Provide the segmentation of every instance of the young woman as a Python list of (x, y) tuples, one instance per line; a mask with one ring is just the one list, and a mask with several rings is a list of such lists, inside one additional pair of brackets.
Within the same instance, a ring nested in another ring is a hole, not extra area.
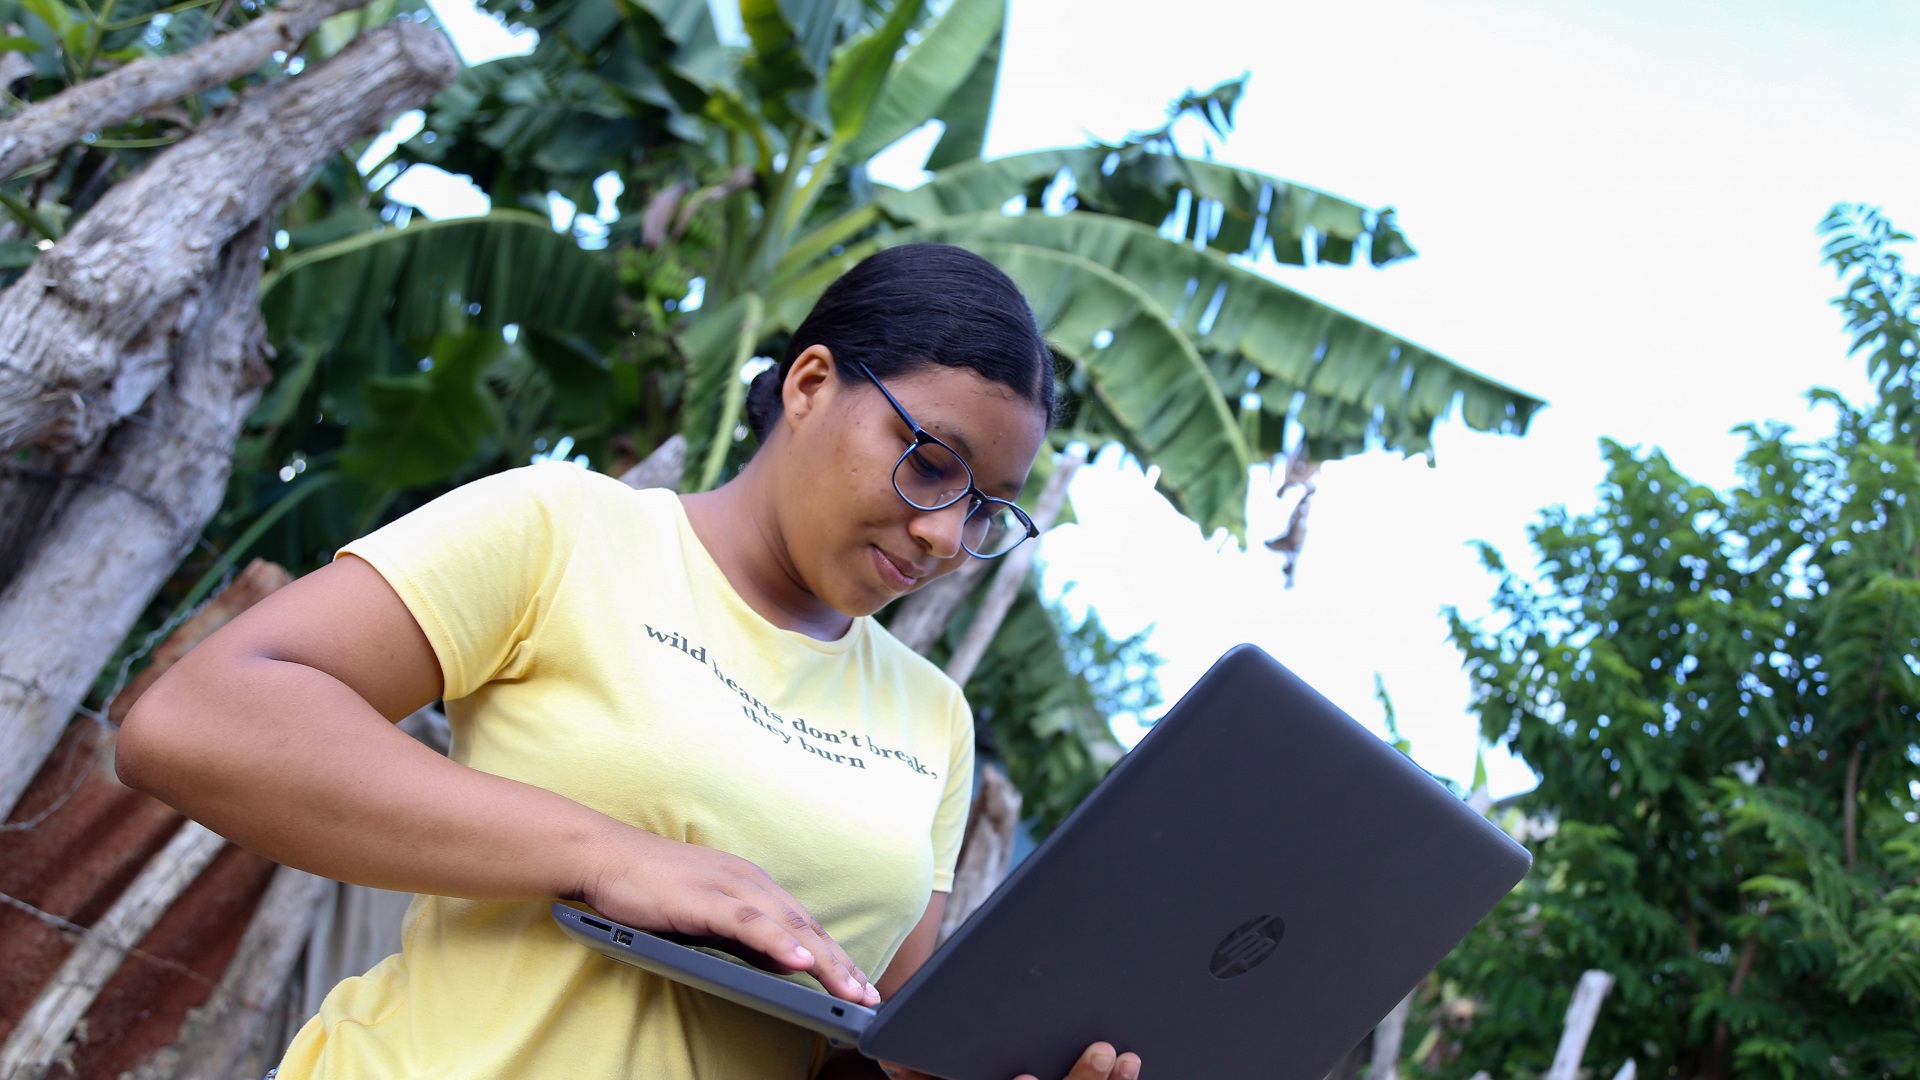
[[(1054, 401), (1049, 354), (1016, 287), (988, 263), (955, 247), (913, 244), (870, 257), (830, 288), (793, 338), (784, 362), (754, 380), (747, 410), (760, 447), (738, 477), (712, 493), (641, 492), (565, 463), (526, 467), (469, 484), (344, 549), (334, 562), (283, 589), (208, 639), (143, 696), (120, 733), (121, 777), (263, 855), (334, 878), (416, 893), (398, 954), (334, 989), (288, 1050), (279, 1077), (766, 1080), (873, 1075), (875, 1066), (805, 1031), (603, 958), (566, 940), (545, 911), (553, 898), (573, 900), (635, 927), (731, 938), (783, 973), (808, 972), (834, 995), (871, 1006), (900, 986), (931, 954), (967, 813), (972, 765), (972, 719), (958, 687), (870, 618), (880, 607), (977, 557), (999, 555), (1034, 532), (1012, 501), (1042, 446)], [(451, 759), (434, 755), (392, 725), (434, 699), (444, 699), (455, 737)], [(1140, 1061), (1098, 1042), (1076, 1063), (1069, 1080), (1133, 1080)]]

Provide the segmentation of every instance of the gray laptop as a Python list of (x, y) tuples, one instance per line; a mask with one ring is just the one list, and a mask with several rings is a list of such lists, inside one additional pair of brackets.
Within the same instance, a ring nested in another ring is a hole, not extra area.
[(706, 951), (555, 903), (552, 914), (570, 937), (613, 958), (855, 1045), (865, 1054), (953, 1080), (1006, 1080), (1028, 1071), (1046, 1080), (1064, 1075), (1087, 1044), (1103, 1039), (1140, 1054), (1150, 1074), (1172, 1078), (1319, 1080), (1527, 873), (1530, 854), (1407, 759), (1253, 645), (1229, 651), (895, 996), (872, 1010)]

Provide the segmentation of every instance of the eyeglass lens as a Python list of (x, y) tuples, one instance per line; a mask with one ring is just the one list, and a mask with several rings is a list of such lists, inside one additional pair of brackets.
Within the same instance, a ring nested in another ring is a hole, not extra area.
[(967, 550), (978, 557), (991, 558), (1004, 554), (1028, 538), (1027, 525), (1015, 512), (1011, 505), (997, 500), (989, 500), (976, 507), (966, 520), (963, 529), (963, 543)]
[[(919, 509), (938, 510), (952, 505), (969, 494), (972, 478), (967, 466), (955, 453), (939, 442), (920, 442), (897, 462), (894, 474), (895, 486), (904, 499)], [(989, 499), (974, 507), (965, 519), (962, 532), (962, 542), (969, 552), (980, 557), (993, 557), (1006, 552), (1028, 537), (1027, 527), (1010, 504), (996, 499)]]
[(894, 475), (895, 483), (902, 497), (918, 508), (928, 510), (940, 509), (950, 505), (966, 494), (972, 483), (970, 472), (964, 462), (953, 452), (940, 443), (921, 442), (906, 453), (897, 464)]

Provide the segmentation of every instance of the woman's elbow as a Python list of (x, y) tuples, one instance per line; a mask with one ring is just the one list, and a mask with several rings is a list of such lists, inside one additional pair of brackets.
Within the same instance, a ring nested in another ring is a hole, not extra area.
[(176, 782), (191, 756), (184, 751), (182, 735), (185, 729), (182, 714), (188, 711), (177, 679), (163, 677), (150, 686), (136, 701), (122, 721), (115, 744), (114, 763), (117, 777), (124, 786), (167, 800), (167, 791)]

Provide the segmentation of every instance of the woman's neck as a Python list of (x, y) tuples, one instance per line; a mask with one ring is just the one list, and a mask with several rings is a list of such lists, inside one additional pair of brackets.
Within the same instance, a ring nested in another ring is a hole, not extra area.
[(850, 630), (852, 619), (816, 598), (802, 583), (780, 528), (765, 470), (750, 465), (720, 489), (679, 496), (694, 532), (736, 592), (756, 612), (778, 627), (825, 641), (837, 640)]

